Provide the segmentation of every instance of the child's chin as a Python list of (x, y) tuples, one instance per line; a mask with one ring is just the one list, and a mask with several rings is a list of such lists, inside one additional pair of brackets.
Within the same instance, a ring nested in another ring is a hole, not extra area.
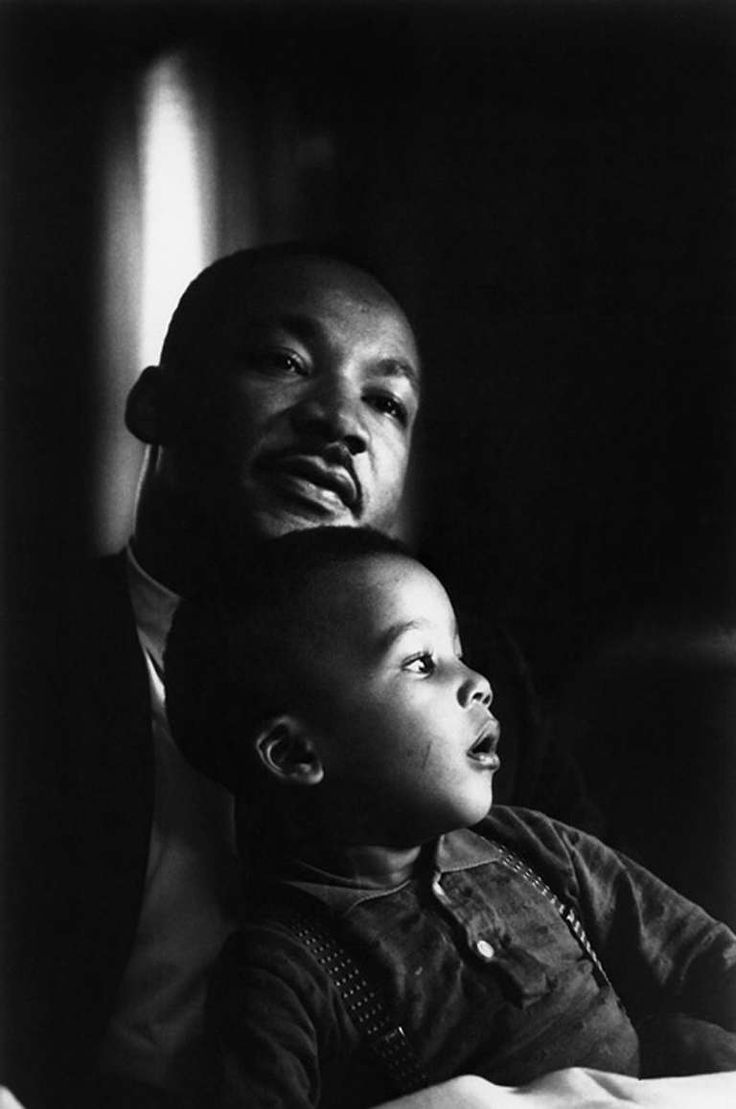
[(479, 799), (471, 805), (467, 805), (467, 815), (463, 825), (467, 826), (472, 826), (483, 820), (488, 814), (491, 808), (492, 802), (492, 794), (489, 790), (487, 797), (483, 799)]

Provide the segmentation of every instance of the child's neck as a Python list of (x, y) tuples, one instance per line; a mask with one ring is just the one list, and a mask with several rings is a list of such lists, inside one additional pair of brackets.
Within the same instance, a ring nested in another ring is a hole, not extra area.
[[(397, 845), (365, 842), (354, 843), (351, 837), (342, 836), (332, 824), (327, 826), (312, 813), (305, 813), (293, 801), (290, 807), (280, 806), (270, 812), (267, 831), (258, 837), (262, 844), (269, 846), (268, 854), (275, 864), (280, 860), (297, 860), (339, 877), (359, 880), (374, 888), (394, 887), (416, 875), (426, 854), (422, 844)], [(246, 820), (239, 826), (247, 831), (243, 843), (252, 843), (255, 837), (247, 834), (249, 826)], [(261, 864), (266, 862), (266, 851), (260, 850)]]
[(420, 846), (396, 847), (381, 845), (340, 845), (314, 842), (309, 844), (301, 856), (304, 862), (311, 863), (334, 874), (347, 878), (359, 878), (365, 885), (377, 888), (394, 887), (411, 878), (417, 871), (422, 850)]

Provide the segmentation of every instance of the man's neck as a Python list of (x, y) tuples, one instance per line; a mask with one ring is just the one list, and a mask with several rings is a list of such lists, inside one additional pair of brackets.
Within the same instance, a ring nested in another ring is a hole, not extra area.
[(166, 542), (161, 542), (149, 532), (136, 526), (129, 542), (136, 560), (142, 569), (152, 578), (180, 596), (191, 596), (198, 592), (202, 576), (197, 567), (198, 556), (194, 559), (192, 549), (177, 551), (177, 544), (168, 541), (173, 538), (170, 532)]
[(185, 501), (146, 496), (139, 500), (131, 546), (137, 562), (150, 576), (180, 596), (191, 596), (217, 583), (218, 575), (226, 574), (228, 563), (243, 567), (256, 543), (256, 538), (252, 533), (218, 524), (216, 513), (207, 516)]

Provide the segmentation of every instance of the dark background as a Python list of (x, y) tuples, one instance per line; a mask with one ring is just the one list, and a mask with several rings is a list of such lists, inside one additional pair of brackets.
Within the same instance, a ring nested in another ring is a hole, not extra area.
[(91, 516), (95, 374), (101, 198), (111, 108), (161, 53), (180, 45), (190, 51), (212, 99), (223, 212), (222, 251), (243, 245), (231, 231), (243, 185), (238, 171), (247, 142), (260, 241), (297, 235), (339, 235), (376, 264), (406, 304), (417, 325), (430, 383), (420, 441), (416, 533), (450, 577), (477, 592), (521, 642), (543, 696), (575, 744), (619, 842), (716, 911), (736, 918), (736, 749), (734, 607), (734, 248), (736, 121), (736, 10), (729, 2), (490, 2), (482, 3), (207, 4), (5, 4), (0, 7), (2, 166), (2, 320), (5, 594), (11, 612), (62, 564), (98, 546)]

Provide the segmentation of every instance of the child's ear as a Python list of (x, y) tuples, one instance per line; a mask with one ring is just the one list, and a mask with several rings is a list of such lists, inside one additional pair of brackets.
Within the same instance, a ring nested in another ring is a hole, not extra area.
[(262, 764), (272, 775), (285, 785), (315, 785), (322, 781), (324, 774), (324, 769), (319, 755), (308, 732), (297, 718), (289, 715), (283, 715), (267, 721), (256, 740), (255, 745), (256, 753)]

